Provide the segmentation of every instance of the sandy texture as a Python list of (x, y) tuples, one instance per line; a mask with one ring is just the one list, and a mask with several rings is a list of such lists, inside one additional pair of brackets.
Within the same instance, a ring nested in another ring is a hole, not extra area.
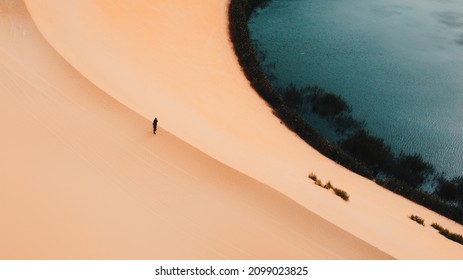
[[(421, 215), (428, 223), (436, 221), (454, 231), (463, 233), (463, 227), (393, 194), (323, 157), (285, 128), (252, 89), (241, 72), (227, 34), (227, 1), (211, 0), (139, 0), (133, 1), (25, 0), (33, 21), (20, 1), (0, 0), (0, 71), (2, 148), (0, 187), (0, 221), (4, 230), (0, 231), (0, 258), (168, 258), (276, 258), (355, 259), (400, 258), (463, 259), (463, 247), (441, 236), (428, 226), (424, 228), (408, 219), (409, 214)], [(311, 171), (349, 193), (352, 199), (347, 203), (312, 183), (306, 176)], [(151, 121), (155, 115), (159, 120), (159, 133), (154, 137), (151, 132)], [(45, 38), (38, 33), (35, 23)]]

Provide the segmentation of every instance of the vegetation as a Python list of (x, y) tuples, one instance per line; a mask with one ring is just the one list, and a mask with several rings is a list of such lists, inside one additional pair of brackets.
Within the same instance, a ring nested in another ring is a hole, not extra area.
[(323, 185), (320, 179), (318, 179), (316, 175), (313, 172), (309, 174), (309, 178), (313, 180), (315, 185), (317, 185), (327, 190), (332, 190), (335, 194), (343, 199), (343, 200), (348, 201), (349, 201), (349, 196), (346, 191), (339, 189), (334, 187), (330, 181)]
[(310, 97), (311, 106), (312, 112), (313, 112), (321, 116), (330, 117), (334, 117), (344, 112), (350, 112), (351, 109), (343, 98), (334, 94), (330, 92), (321, 92), (321, 89), (317, 88), (317, 90), (311, 93), (309, 97)]
[(434, 167), (429, 163), (424, 161), (420, 155), (416, 154), (412, 155), (408, 155), (401, 153), (394, 166), (393, 174), (394, 174), (396, 178), (403, 181), (409, 185), (416, 188), (424, 183), (434, 172)]
[(300, 111), (303, 107), (306, 102), (307, 98), (307, 96), (305, 95), (303, 90), (297, 88), (294, 84), (290, 84), (287, 88), (282, 91), (280, 88), (280, 91), (282, 94), (284, 102), (288, 107), (293, 109), (297, 111)]
[(310, 104), (311, 111), (314, 113), (327, 118), (334, 117), (346, 112), (351, 112), (351, 108), (342, 97), (333, 93), (325, 91), (324, 89), (317, 87), (312, 87), (298, 88), (293, 84), (291, 84), (284, 89), (278, 89), (279, 93), (283, 96), (283, 100), (288, 107), (297, 110), (304, 106), (302, 105)]
[(350, 115), (351, 111), (351, 107), (347, 103), (341, 96), (328, 92), (317, 86), (313, 87), (297, 88), (294, 84), (290, 84), (289, 86), (283, 89), (278, 89), (279, 94), (283, 97), (284, 104), (302, 115), (303, 115), (309, 106), (311, 112), (325, 119), (329, 120), (331, 125), (333, 125), (336, 131), (343, 133), (363, 127), (364, 123), (357, 121)]
[(330, 181), (328, 181), (324, 186), (323, 184), (323, 188), (328, 189), (326, 190), (330, 190), (334, 189)]
[(438, 183), (436, 190), (436, 194), (442, 199), (451, 203), (459, 203), (463, 208), (463, 177), (460, 176), (452, 179), (448, 180), (442, 177), (437, 179)]
[(424, 221), (424, 219), (420, 217), (415, 215), (413, 215), (409, 216), (410, 219), (414, 221), (423, 226), (425, 226)]
[(355, 130), (361, 129), (361, 128), (365, 127), (365, 122), (361, 122), (355, 119), (349, 114), (340, 114), (342, 115), (337, 116), (333, 119), (333, 123), (335, 128), (338, 133), (344, 133)]
[(317, 175), (314, 173), (312, 172), (307, 176), (314, 181), (318, 180), (317, 179)]
[(338, 196), (342, 198), (343, 200), (348, 201), (349, 201), (349, 196), (346, 191), (336, 188), (333, 188), (334, 193)]
[(286, 126), (319, 152), (355, 172), (365, 177), (372, 179), (373, 175), (370, 170), (366, 165), (341, 149), (337, 146), (330, 143), (325, 137), (320, 134), (307, 122), (297, 112), (294, 108), (289, 107), (283, 99), (281, 95), (275, 90), (262, 70), (260, 63), (258, 59), (258, 54), (254, 47), (250, 38), (247, 22), (253, 9), (269, 1), (267, 0), (231, 0), (229, 8), (229, 30), (234, 49), (244, 73), (251, 85), (262, 98), (273, 108), (274, 112)]
[(373, 173), (376, 175), (381, 171), (387, 170), (391, 166), (393, 159), (393, 155), (390, 146), (386, 145), (382, 139), (372, 136), (364, 129), (361, 129), (340, 143), (341, 147), (365, 163), (371, 168)]
[(231, 0), (229, 8), (229, 30), (231, 39), (240, 64), (244, 71), (244, 73), (252, 86), (272, 108), (279, 108), (282, 104), (281, 98), (273, 89), (269, 81), (263, 72), (258, 59), (258, 54), (251, 41), (247, 22), (252, 12), (255, 8), (268, 2), (268, 0)]
[(439, 232), (444, 230), (444, 228), (438, 224), (437, 223), (433, 223), (432, 225), (431, 223), (431, 227), (432, 227), (439, 231)]
[(462, 235), (450, 232), (449, 230), (444, 228), (438, 224), (437, 223), (433, 223), (431, 226), (437, 230), (442, 235), (451, 240), (461, 244), (463, 245), (463, 237)]
[[(397, 158), (392, 152), (390, 146), (386, 145), (382, 139), (370, 135), (366, 129), (364, 123), (354, 119), (350, 114), (350, 107), (341, 97), (317, 87), (298, 88), (293, 85), (279, 91), (274, 88), (265, 74), (258, 59), (259, 55), (251, 40), (247, 22), (253, 10), (257, 7), (268, 2), (270, 0), (231, 0), (229, 8), (229, 29), (236, 55), (245, 75), (254, 89), (269, 105), (284, 124), (306, 142), (321, 153), (354, 172), (367, 178), (374, 179), (381, 185), (407, 198), (458, 222), (463, 224), (463, 179), (438, 179), (435, 193), (429, 193), (421, 189), (423, 184), (436, 176), (434, 168), (418, 155), (408, 155), (401, 153)], [(310, 106), (312, 112), (332, 122), (336, 129), (345, 134), (345, 138), (335, 144), (330, 142), (313, 128), (311, 124), (303, 118), (301, 112), (306, 106)], [(319, 179), (314, 179), (316, 184), (323, 185)]]
[(463, 223), (463, 209), (450, 204), (444, 201), (437, 196), (431, 193), (418, 189), (414, 188), (410, 186), (406, 183), (402, 181), (395, 178), (387, 178), (378, 180), (378, 184), (400, 195), (425, 207), (443, 215), (459, 223)]
[(385, 144), (384, 140), (371, 135), (365, 128), (365, 123), (354, 119), (351, 115), (351, 108), (344, 99), (340, 96), (317, 87), (312, 87), (298, 88), (294, 84), (290, 84), (287, 88), (279, 90), (285, 104), (302, 116), (308, 107), (311, 112), (326, 120), (335, 127), (337, 132), (345, 138), (338, 142), (339, 147), (367, 165), (373, 175), (384, 174), (394, 177), (408, 184), (409, 187), (418, 188), (434, 175), (434, 169), (431, 164), (423, 160), (421, 156), (417, 154), (411, 155), (402, 153), (397, 157), (395, 157), (390, 146)]

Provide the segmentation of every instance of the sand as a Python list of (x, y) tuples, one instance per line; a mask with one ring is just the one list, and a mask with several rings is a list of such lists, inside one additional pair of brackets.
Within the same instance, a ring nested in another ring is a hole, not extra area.
[[(132, 1), (32, 0), (0, 0), (0, 43), (1, 137), (0, 218), (4, 230), (0, 231), (0, 259), (389, 259), (463, 259), (463, 247), (439, 235), (429, 224), (434, 221), (456, 232), (463, 233), (463, 227), (388, 191), (325, 158), (284, 127), (252, 89), (240, 69), (227, 32), (227, 1), (211, 0)], [(307, 177), (310, 172), (348, 192), (350, 197), (349, 203), (313, 184)], [(424, 218), (428, 226), (423, 227), (407, 218), (412, 213)], [(158, 134), (152, 135), (151, 122), (155, 116), (159, 119)]]

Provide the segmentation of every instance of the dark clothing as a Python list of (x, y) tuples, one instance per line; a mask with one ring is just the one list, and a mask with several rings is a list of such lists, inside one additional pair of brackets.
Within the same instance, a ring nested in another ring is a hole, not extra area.
[(156, 117), (153, 122), (153, 133), (156, 134), (157, 126), (158, 121)]

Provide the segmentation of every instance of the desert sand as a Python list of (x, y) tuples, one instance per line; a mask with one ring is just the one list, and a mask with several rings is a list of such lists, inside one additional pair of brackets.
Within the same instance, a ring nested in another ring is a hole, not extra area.
[[(227, 0), (117, 0), (107, 1), (66, 0), (0, 0), (0, 120), (1, 124), (0, 197), (0, 259), (390, 259), (463, 259), (463, 246), (440, 236), (429, 224), (435, 222), (457, 233), (463, 233), (463, 227), (420, 206), (402, 198), (351, 172), (322, 156), (286, 128), (252, 89), (241, 71), (228, 36)], [(349, 203), (315, 185), (306, 177), (310, 172), (348, 192), (350, 197)], [(411, 213), (423, 217), (428, 226), (423, 227), (407, 218)], [(160, 120), (157, 136), (152, 134), (151, 122), (155, 116)]]

